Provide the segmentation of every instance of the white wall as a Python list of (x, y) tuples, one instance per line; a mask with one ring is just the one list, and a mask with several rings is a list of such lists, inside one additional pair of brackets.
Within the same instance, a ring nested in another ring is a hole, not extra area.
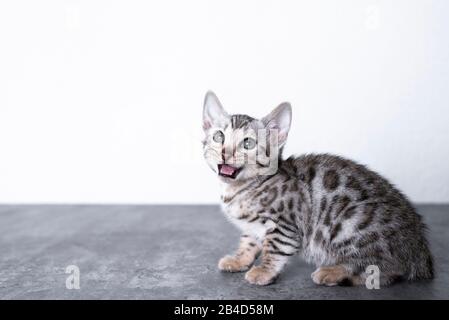
[(212, 1), (208, 0), (172, 1), (0, 1), (0, 202), (71, 202), (209, 203), (218, 201), (218, 188), (215, 178), (203, 161), (200, 148), (202, 99), (206, 89), (214, 89), (229, 111), (262, 116), (284, 99), (290, 101), (294, 109), (294, 118), (286, 153), (331, 152), (351, 157), (379, 171), (403, 189), (415, 202), (449, 202), (449, 1), (394, 0), (311, 1)]

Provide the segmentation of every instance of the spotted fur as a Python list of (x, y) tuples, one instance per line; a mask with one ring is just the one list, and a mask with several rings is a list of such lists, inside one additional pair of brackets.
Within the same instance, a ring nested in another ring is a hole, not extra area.
[[(433, 262), (425, 235), (426, 228), (419, 215), (405, 196), (384, 178), (364, 166), (338, 156), (326, 154), (311, 154), (284, 159), (279, 155), (277, 172), (270, 175), (259, 175), (259, 164), (242, 164), (240, 172), (235, 179), (220, 178), (222, 189), (222, 208), (227, 218), (241, 230), (243, 234), (237, 252), (220, 260), (219, 269), (226, 271), (243, 271), (248, 269), (260, 253), (262, 262), (248, 271), (245, 278), (251, 283), (261, 285), (273, 283), (290, 257), (298, 253), (308, 262), (316, 265), (317, 269), (312, 275), (313, 281), (318, 284), (330, 285), (341, 284), (364, 284), (366, 266), (373, 265), (379, 266), (381, 284), (387, 285), (400, 278), (411, 280), (433, 278)], [(204, 154), (209, 165), (215, 172), (217, 164), (223, 163), (222, 150), (211, 142), (211, 137), (217, 128), (223, 131), (226, 137), (231, 139), (223, 144), (238, 145), (238, 141), (232, 141), (233, 134), (239, 130), (247, 131), (276, 125), (280, 129), (279, 146), (280, 155), (289, 129), (291, 113), (290, 105), (282, 104), (261, 121), (245, 115), (228, 115), (212, 92), (206, 96), (203, 125), (205, 129)], [(243, 156), (235, 151), (230, 157), (238, 158)]]

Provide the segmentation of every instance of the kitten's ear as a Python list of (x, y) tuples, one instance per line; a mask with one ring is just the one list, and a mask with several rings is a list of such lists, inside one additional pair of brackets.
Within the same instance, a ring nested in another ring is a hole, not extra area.
[(223, 108), (221, 104), (216, 95), (211, 91), (207, 91), (204, 101), (203, 114), (203, 128), (206, 130), (213, 126), (219, 126), (223, 124), (229, 117), (225, 110)]
[(278, 129), (278, 143), (280, 148), (286, 141), (291, 124), (292, 112), (290, 103), (286, 102), (282, 103), (261, 120), (265, 125), (267, 129)]

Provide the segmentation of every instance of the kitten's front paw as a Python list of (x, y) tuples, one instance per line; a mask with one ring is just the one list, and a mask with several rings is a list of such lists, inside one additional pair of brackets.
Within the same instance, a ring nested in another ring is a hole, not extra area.
[(218, 268), (222, 271), (233, 272), (239, 272), (246, 271), (249, 267), (248, 265), (244, 264), (238, 259), (232, 256), (226, 256), (222, 258), (221, 258), (218, 264)]
[(275, 281), (276, 275), (273, 271), (272, 271), (260, 266), (254, 266), (246, 273), (245, 278), (249, 283), (259, 285), (266, 285), (270, 284)]

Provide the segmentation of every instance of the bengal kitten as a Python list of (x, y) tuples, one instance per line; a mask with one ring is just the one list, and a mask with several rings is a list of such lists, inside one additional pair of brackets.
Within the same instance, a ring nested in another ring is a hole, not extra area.
[[(426, 227), (407, 198), (384, 178), (364, 166), (343, 158), (329, 154), (307, 155), (282, 159), (281, 154), (289, 131), (292, 113), (290, 104), (284, 102), (260, 120), (242, 114), (228, 115), (213, 92), (208, 92), (205, 97), (203, 117), (204, 139), (204, 156), (209, 166), (217, 173), (222, 185), (221, 205), (226, 217), (242, 231), (239, 246), (235, 254), (223, 257), (218, 264), (219, 270), (233, 272), (247, 271), (261, 252), (261, 262), (246, 273), (245, 279), (252, 284), (265, 285), (272, 283), (280, 273), (289, 258), (299, 252), (307, 262), (315, 264), (317, 269), (310, 275), (316, 284), (331, 286), (339, 284), (358, 285), (365, 283), (367, 266), (374, 265), (380, 269), (380, 285), (387, 285), (398, 279), (425, 279), (433, 277), (433, 262), (425, 235)], [(267, 164), (257, 160), (249, 163), (248, 159), (259, 154), (266, 156), (276, 153), (277, 170), (267, 174)], [(255, 132), (262, 129), (270, 129), (268, 136), (277, 131), (277, 141), (269, 140), (269, 145), (261, 144)]]

